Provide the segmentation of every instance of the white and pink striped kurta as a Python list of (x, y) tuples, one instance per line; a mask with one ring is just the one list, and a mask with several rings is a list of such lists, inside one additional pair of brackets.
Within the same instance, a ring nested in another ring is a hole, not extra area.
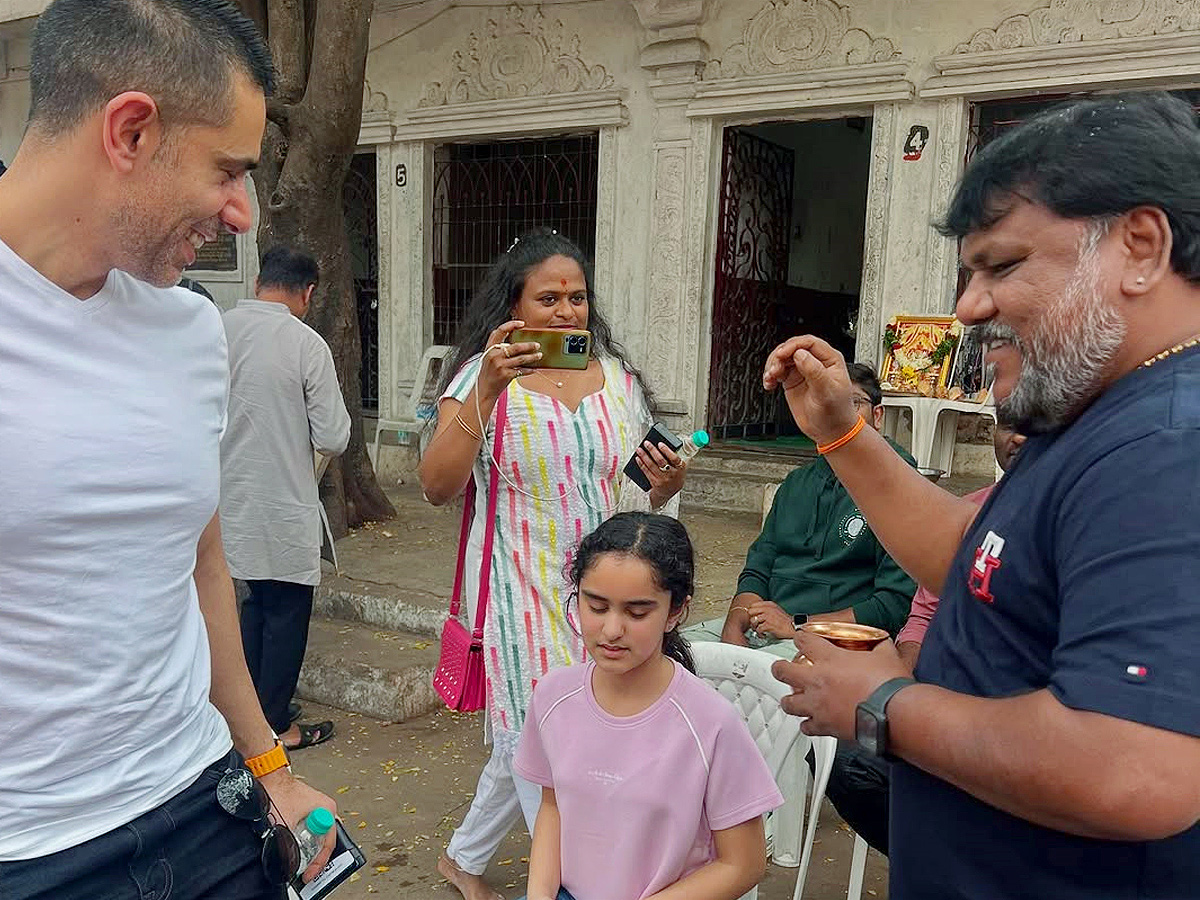
[[(605, 386), (584, 398), (575, 412), (554, 398), (528, 389), (517, 378), (508, 387), (506, 419), (499, 464), (510, 482), (499, 481), (489, 605), (484, 631), (489, 711), (492, 730), (514, 734), (521, 729), (535, 683), (550, 669), (580, 662), (584, 655), (583, 643), (565, 615), (570, 592), (569, 569), (578, 542), (618, 509), (649, 509), (647, 494), (624, 478), (621, 471), (652, 422), (639, 381), (616, 359), (601, 358)], [(475, 465), (476, 503), (465, 568), (466, 596), (464, 606), (474, 614), (480, 568), (490, 464), (485, 447)], [(442, 397), (465, 401), (477, 377), (481, 359), (476, 356), (460, 369)], [(478, 428), (476, 409), (468, 402), (460, 412), (466, 421)], [(495, 446), (495, 414), (486, 426), (487, 446)], [(528, 497), (511, 485), (537, 496)]]

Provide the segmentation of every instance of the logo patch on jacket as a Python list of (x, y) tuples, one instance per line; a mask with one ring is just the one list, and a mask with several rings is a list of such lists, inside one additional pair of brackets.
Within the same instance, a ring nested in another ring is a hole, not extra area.
[(861, 512), (855, 510), (854, 512), (847, 515), (842, 521), (839, 527), (839, 533), (844, 545), (848, 546), (856, 540), (861, 533), (866, 529), (866, 522)]
[(976, 552), (974, 562), (969, 572), (968, 587), (973, 596), (985, 603), (991, 604), (994, 600), (990, 585), (992, 575), (1001, 565), (1001, 555), (1006, 541), (994, 532), (989, 531)]

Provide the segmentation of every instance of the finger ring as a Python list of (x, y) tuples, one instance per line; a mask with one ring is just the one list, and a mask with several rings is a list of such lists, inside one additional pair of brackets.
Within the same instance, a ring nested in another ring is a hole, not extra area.
[(661, 472), (666, 472), (670, 471), (673, 467), (669, 464), (660, 467)]

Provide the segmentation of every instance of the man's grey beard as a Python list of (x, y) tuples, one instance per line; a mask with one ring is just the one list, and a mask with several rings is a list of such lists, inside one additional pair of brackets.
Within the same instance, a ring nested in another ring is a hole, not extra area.
[(1044, 433), (1062, 427), (1074, 419), (1099, 392), (1109, 368), (1125, 338), (1127, 326), (1117, 309), (1102, 296), (1098, 243), (1107, 230), (1103, 223), (1090, 225), (1081, 242), (1078, 263), (1059, 299), (1043, 310), (1032, 334), (1023, 342), (1009, 325), (993, 320), (979, 325), (978, 338), (984, 344), (1009, 340), (1021, 355), (1021, 369), (1010, 396), (997, 401), (997, 417), (1002, 423), (1024, 434)]

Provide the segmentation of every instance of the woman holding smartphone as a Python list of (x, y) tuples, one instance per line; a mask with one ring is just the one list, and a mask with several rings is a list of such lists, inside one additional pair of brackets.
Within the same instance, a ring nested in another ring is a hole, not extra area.
[[(653, 422), (653, 398), (596, 307), (589, 265), (578, 247), (555, 231), (541, 230), (522, 235), (492, 266), (466, 312), (456, 349), (447, 364), (435, 433), (420, 463), (420, 479), (427, 498), (437, 506), (452, 501), (475, 479), (475, 512), (467, 545), (465, 606), (474, 610), (486, 527), (488, 481), (498, 478), (483, 651), (489, 687), (485, 735), (492, 739), (492, 755), (482, 772), (471, 808), (452, 838), (437, 868), (469, 900), (491, 900), (499, 896), (481, 877), (488, 863), (521, 811), (531, 830), (541, 798), (538, 787), (513, 776), (513, 755), (535, 683), (550, 669), (582, 662), (583, 640), (565, 616), (570, 556), (583, 537), (617, 511), (640, 509), (674, 512), (688, 466), (665, 445), (638, 444)], [(583, 369), (542, 368), (538, 343), (509, 341), (510, 333), (520, 329), (586, 329), (592, 336), (592, 357)], [(652, 487), (645, 493), (620, 473), (634, 455)], [(499, 433), (501, 453), (493, 459)]]

